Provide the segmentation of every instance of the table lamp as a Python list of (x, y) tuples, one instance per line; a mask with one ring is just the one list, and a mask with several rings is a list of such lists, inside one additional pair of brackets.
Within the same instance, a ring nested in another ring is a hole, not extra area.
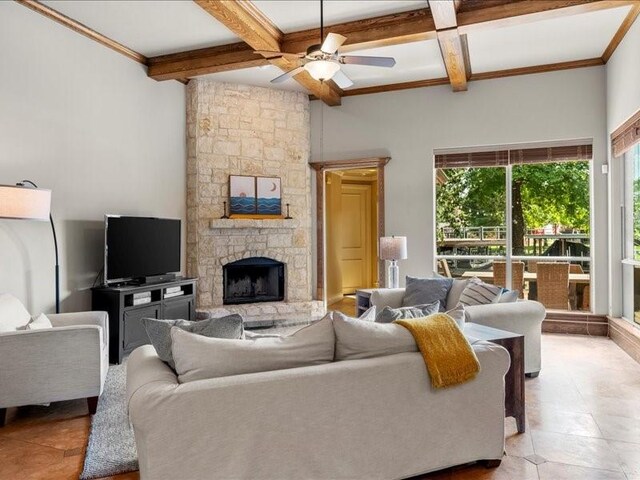
[(407, 241), (405, 236), (393, 236), (389, 237), (380, 237), (380, 259), (391, 261), (388, 270), (387, 284), (388, 288), (399, 288), (399, 268), (397, 264), (397, 260), (407, 259)]
[(28, 180), (24, 180), (16, 185), (0, 185), (0, 219), (15, 219), (49, 221), (50, 222), (53, 235), (55, 255), (55, 303), (56, 313), (59, 313), (60, 308), (59, 301), (59, 264), (57, 238), (52, 216), (50, 212), (51, 200), (51, 191), (46, 189), (40, 189), (32, 182)]

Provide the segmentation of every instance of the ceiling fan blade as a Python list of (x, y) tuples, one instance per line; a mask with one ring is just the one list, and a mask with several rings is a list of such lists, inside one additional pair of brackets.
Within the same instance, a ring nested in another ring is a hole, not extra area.
[(253, 53), (263, 56), (267, 58), (279, 58), (283, 57), (287, 58), (298, 59), (304, 57), (304, 54), (294, 54), (275, 51), (257, 50)]
[(271, 83), (280, 83), (291, 77), (292, 77), (300, 73), (304, 70), (304, 66), (300, 66), (298, 67), (293, 69), (271, 80)]
[(341, 70), (338, 70), (331, 79), (342, 89), (348, 88), (350, 87), (354, 84), (352, 80)]
[(333, 33), (329, 33), (322, 44), (321, 51), (328, 54), (332, 54), (336, 53), (340, 46), (346, 41), (346, 37), (342, 36), (343, 35)]
[(393, 57), (385, 57), (363, 56), (340, 56), (339, 59), (340, 63), (347, 64), (365, 65), (383, 67), (387, 67), (389, 68), (394, 66), (396, 62)]

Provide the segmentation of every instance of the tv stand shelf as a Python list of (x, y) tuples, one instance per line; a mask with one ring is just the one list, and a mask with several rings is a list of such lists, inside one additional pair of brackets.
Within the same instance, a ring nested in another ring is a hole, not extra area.
[(176, 319), (195, 320), (195, 306), (196, 278), (178, 278), (169, 282), (135, 285), (103, 286), (92, 289), (92, 311), (106, 311), (109, 315), (109, 359), (111, 363), (119, 364), (125, 356), (139, 346), (150, 343), (149, 339), (141, 322), (142, 318)]

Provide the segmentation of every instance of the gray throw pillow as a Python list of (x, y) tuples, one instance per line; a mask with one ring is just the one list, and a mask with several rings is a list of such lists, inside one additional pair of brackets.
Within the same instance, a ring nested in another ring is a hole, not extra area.
[(199, 321), (177, 320), (170, 320), (147, 318), (142, 318), (142, 323), (145, 328), (151, 342), (155, 348), (159, 358), (175, 369), (174, 359), (172, 354), (171, 331), (171, 327), (176, 327), (188, 332), (208, 337), (230, 339), (240, 339), (244, 337), (243, 320), (241, 316), (237, 314), (233, 314), (224, 317), (214, 318)]
[(434, 302), (434, 303), (423, 305), (418, 305), (409, 307), (393, 308), (386, 306), (376, 315), (375, 321), (378, 323), (390, 323), (396, 320), (403, 319), (409, 319), (422, 318), (435, 313), (438, 313), (440, 308), (440, 302)]
[(404, 306), (411, 306), (429, 304), (436, 302), (440, 302), (439, 311), (445, 311), (447, 295), (453, 283), (453, 279), (449, 278), (418, 278), (406, 276), (406, 288), (402, 304)]

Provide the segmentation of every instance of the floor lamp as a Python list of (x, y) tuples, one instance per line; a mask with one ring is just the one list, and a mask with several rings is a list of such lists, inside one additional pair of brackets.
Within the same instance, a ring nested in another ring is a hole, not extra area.
[(0, 185), (0, 218), (9, 219), (39, 220), (44, 221), (49, 220), (51, 227), (53, 236), (55, 253), (55, 303), (56, 313), (60, 313), (59, 282), (59, 261), (57, 240), (55, 228), (51, 212), (51, 190), (43, 189), (38, 188), (36, 184), (28, 180), (24, 180), (16, 185)]
[(380, 259), (390, 261), (387, 279), (387, 288), (399, 288), (399, 268), (397, 264), (397, 260), (407, 259), (407, 239), (403, 236), (394, 236), (390, 237), (380, 237)]

